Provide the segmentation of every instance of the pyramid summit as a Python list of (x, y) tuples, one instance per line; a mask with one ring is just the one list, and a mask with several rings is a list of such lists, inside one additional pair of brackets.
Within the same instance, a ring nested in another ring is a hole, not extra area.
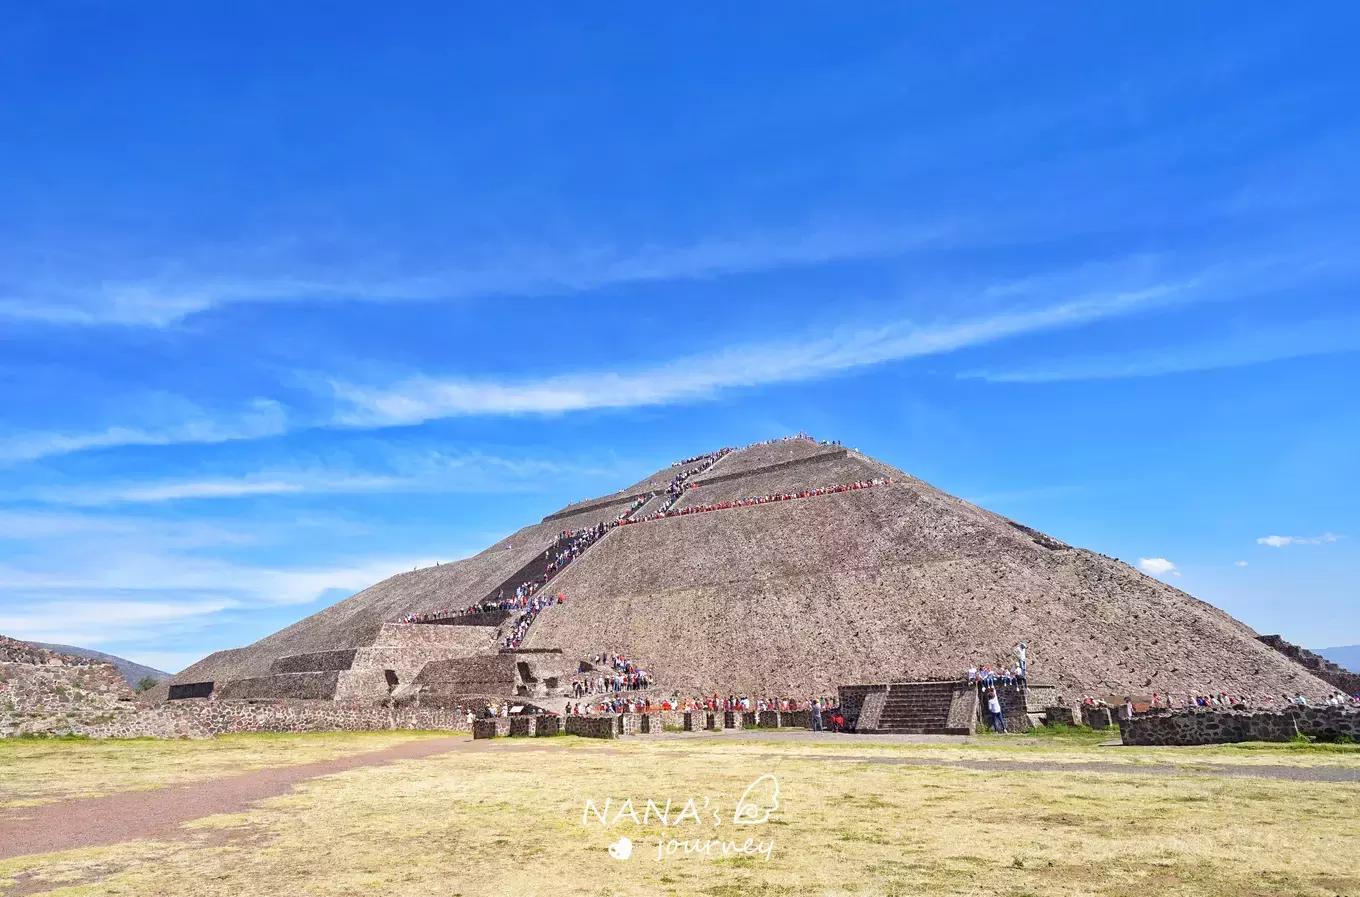
[(849, 683), (956, 678), (973, 664), (1005, 661), (1018, 640), (1029, 643), (1031, 678), (1054, 684), (1070, 704), (1082, 695), (1165, 694), (1328, 695), (1329, 686), (1256, 638), (1256, 633), (1221, 610), (1113, 559), (1066, 543), (937, 489), (855, 450), (802, 435), (686, 458), (613, 494), (571, 504), (464, 560), (396, 575), (249, 646), (215, 653), (173, 677), (168, 697), (289, 698), (367, 703), (414, 699), (437, 706), (491, 697), (569, 695), (570, 678), (603, 652), (626, 655), (648, 670), (659, 693), (823, 694)]

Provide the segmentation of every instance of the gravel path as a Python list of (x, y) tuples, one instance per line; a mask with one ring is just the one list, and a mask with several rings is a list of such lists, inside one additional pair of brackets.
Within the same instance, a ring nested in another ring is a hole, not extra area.
[(0, 859), (109, 844), (175, 834), (181, 823), (216, 814), (238, 812), (259, 800), (283, 794), (302, 781), (362, 767), (380, 765), (399, 760), (423, 758), (471, 745), (465, 736), (416, 740), (380, 750), (364, 752), (324, 761), (257, 770), (233, 776), (151, 790), (71, 800), (34, 807), (0, 810)]

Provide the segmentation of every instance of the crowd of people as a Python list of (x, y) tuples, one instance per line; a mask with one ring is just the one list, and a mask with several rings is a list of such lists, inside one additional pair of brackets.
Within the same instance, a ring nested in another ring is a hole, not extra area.
[[(566, 712), (571, 715), (585, 715), (619, 713), (650, 713), (664, 711), (719, 712), (810, 711), (813, 729), (843, 730), (845, 726), (844, 718), (839, 708), (826, 698), (815, 698), (805, 701), (790, 699), (713, 694), (707, 697), (683, 698), (677, 694), (654, 699), (649, 695), (629, 695), (625, 691), (609, 692), (606, 698), (585, 702), (568, 702)], [(577, 698), (585, 696), (574, 694)]]
[(565, 601), (565, 595), (559, 593), (555, 596), (540, 596), (530, 599), (528, 606), (515, 620), (508, 634), (502, 638), (501, 648), (512, 649), (519, 647), (530, 626), (542, 610)]
[(1006, 733), (1004, 710), (1000, 695), (997, 690), (997, 686), (1017, 686), (1023, 691), (1028, 685), (1029, 648), (1024, 641), (1019, 641), (1012, 650), (1015, 662), (994, 664), (971, 664), (966, 673), (966, 681), (977, 689), (979, 700), (985, 708), (985, 713), (988, 724), (993, 731), (1002, 734)]
[(417, 614), (410, 614), (398, 619), (402, 623), (424, 623), (464, 616), (501, 611), (537, 611), (548, 605), (536, 603), (536, 595), (552, 578), (644, 503), (647, 498), (641, 498), (615, 520), (572, 531), (564, 531), (543, 554), (544, 567), (539, 575), (516, 586), (512, 594), (506, 595), (504, 588), (482, 602), (459, 609), (446, 609)]
[(622, 692), (646, 690), (652, 687), (653, 681), (651, 674), (623, 656), (610, 653), (603, 653), (592, 658), (592, 663), (599, 668), (594, 676), (574, 677), (572, 681), (573, 697), (579, 698), (592, 694), (612, 693), (616, 695)]
[(1014, 663), (984, 664), (971, 664), (966, 673), (967, 683), (977, 686), (980, 695), (986, 689), (999, 685), (1018, 685), (1023, 688), (1027, 685), (1029, 657), (1027, 644), (1021, 640), (1012, 650), (1014, 658)]
[(891, 479), (881, 478), (871, 479), (832, 486), (759, 496), (701, 505), (693, 505), (677, 510), (670, 509), (674, 502), (670, 502), (654, 513), (625, 520), (622, 525), (641, 523), (657, 519), (682, 516), (728, 509), (748, 507), (773, 503), (855, 491), (891, 483)]

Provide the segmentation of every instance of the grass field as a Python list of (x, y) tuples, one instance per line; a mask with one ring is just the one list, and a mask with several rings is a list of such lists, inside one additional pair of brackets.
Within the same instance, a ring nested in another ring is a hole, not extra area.
[(184, 741), (149, 739), (103, 740), (33, 739), (0, 739), (0, 808), (34, 806), (76, 797), (85, 797), (155, 788), (263, 768), (308, 763), (377, 749), (438, 733), (383, 732), (337, 733), (227, 735), (211, 740)]
[[(315, 778), (244, 813), (203, 818), (167, 839), (0, 861), (0, 893), (84, 895), (478, 895), (916, 895), (1360, 895), (1360, 783), (1226, 777), (1235, 768), (1273, 775), (1360, 767), (1359, 752), (1288, 746), (1144, 749), (1097, 747), (1100, 735), (984, 739), (973, 745), (897, 745), (719, 737), (597, 742), (567, 737), (460, 744), (449, 753)], [(271, 757), (377, 746), (365, 737), (274, 736), (219, 742), (37, 743), (1, 746), (9, 801), (47, 800), (97, 779), (107, 791), (147, 787), (146, 757), (209, 777), (227, 762), (266, 763)], [(778, 780), (778, 805), (766, 821), (734, 826), (731, 814), (746, 788), (767, 772)], [(921, 760), (1023, 761), (1021, 769), (912, 765)], [(659, 856), (657, 844), (709, 844), (709, 852)], [(662, 808), (671, 799), (670, 825), (643, 818), (648, 798)], [(634, 843), (631, 859), (616, 859), (607, 848), (625, 835)], [(722, 856), (720, 842), (748, 844), (751, 852)], [(692, 798), (700, 820), (677, 818)], [(620, 811), (620, 802), (632, 798), (638, 821)], [(1176, 767), (1170, 774), (1138, 769), (1149, 764)]]

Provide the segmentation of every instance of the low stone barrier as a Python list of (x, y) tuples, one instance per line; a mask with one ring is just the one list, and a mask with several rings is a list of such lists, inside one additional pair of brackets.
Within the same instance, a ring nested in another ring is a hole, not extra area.
[(1204, 709), (1164, 712), (1135, 716), (1132, 721), (1119, 720), (1122, 740), (1127, 745), (1169, 745), (1182, 746), (1251, 741), (1289, 741), (1298, 734), (1330, 742), (1345, 735), (1360, 741), (1360, 708), (1301, 707), (1274, 711)]
[(721, 718), (719, 714), (714, 712), (704, 711), (704, 729), (707, 731), (717, 731), (721, 729)]
[(474, 720), (472, 730), (474, 739), (479, 739), (509, 736), (513, 732), (511, 720), (505, 717), (496, 717), (492, 718), (483, 718)]
[(1068, 707), (1061, 705), (1048, 706), (1044, 708), (1043, 713), (1045, 724), (1051, 726), (1061, 724), (1071, 726), (1075, 725), (1075, 718), (1072, 710)]
[(780, 727), (786, 727), (811, 729), (811, 715), (809, 710), (800, 710), (798, 711), (780, 711)]
[(46, 714), (0, 713), (0, 737), (31, 734), (83, 736), (93, 738), (205, 738), (227, 733), (401, 730), (399, 729), (469, 731), (465, 712), (458, 709), (354, 707), (327, 702), (256, 702), (197, 699), (186, 699), (153, 706), (129, 706), (112, 711), (83, 714), (69, 713), (56, 717)]
[(729, 729), (738, 727), (740, 715), (738, 712), (730, 711), (722, 711), (722, 728)]
[(520, 715), (509, 718), (509, 730), (508, 734), (513, 737), (518, 736), (529, 737), (533, 736), (533, 717)]
[(535, 729), (533, 734), (540, 737), (547, 736), (554, 736), (559, 734), (561, 730), (561, 721), (559, 717), (554, 715), (541, 715), (533, 718), (535, 721)]
[(704, 716), (701, 712), (695, 711), (685, 711), (683, 714), (683, 720), (682, 725), (684, 731), (700, 731), (704, 726)]
[(779, 728), (781, 715), (779, 711), (766, 710), (758, 712), (758, 723), (761, 727), (768, 728)]
[(662, 711), (653, 715), (658, 731), (673, 730), (688, 730), (685, 726), (686, 713), (682, 711), (671, 710), (669, 711)]
[(565, 716), (564, 729), (566, 734), (592, 738), (612, 739), (618, 737), (618, 723), (615, 716)]
[(1115, 725), (1116, 719), (1110, 707), (1082, 705), (1081, 710), (1082, 724), (1094, 729), (1103, 729)]

